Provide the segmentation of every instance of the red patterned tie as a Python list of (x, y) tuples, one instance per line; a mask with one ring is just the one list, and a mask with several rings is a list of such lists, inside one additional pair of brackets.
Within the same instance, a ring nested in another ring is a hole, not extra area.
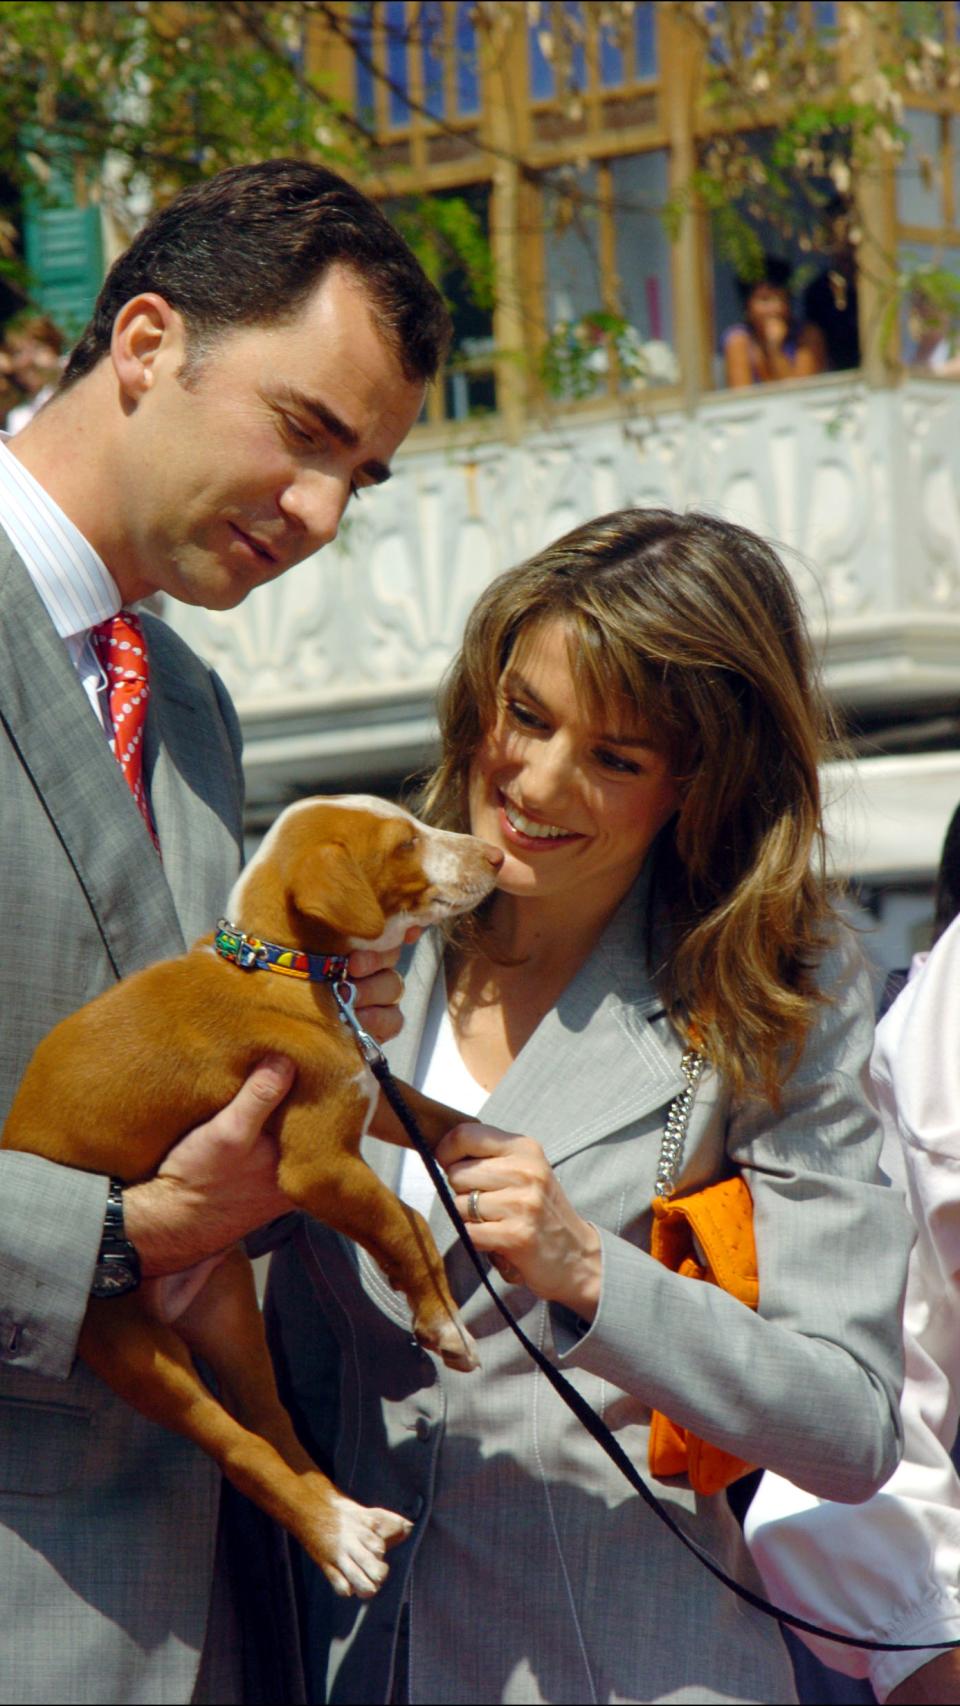
[(107, 677), (115, 755), (155, 845), (159, 847), (143, 779), (143, 740), (149, 691), (149, 670), (145, 640), (139, 619), (128, 611), (120, 611), (117, 615), (92, 629), (91, 636), (95, 651)]

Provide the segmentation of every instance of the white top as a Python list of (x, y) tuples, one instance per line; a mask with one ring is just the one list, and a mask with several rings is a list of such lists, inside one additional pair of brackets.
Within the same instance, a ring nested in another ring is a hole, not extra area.
[[(413, 1079), (413, 1086), (427, 1095), (472, 1117), (478, 1115), (489, 1094), (469, 1073), (460, 1055), (448, 1010), (445, 978), (441, 964), (434, 983)], [(404, 1155), (397, 1193), (400, 1199), (428, 1218), (436, 1195), (435, 1188), (423, 1160), (417, 1151), (409, 1148)]]
[[(816, 1500), (775, 1475), (765, 1475), (747, 1518), (746, 1533), (770, 1596), (788, 1609), (843, 1632), (891, 1642), (960, 1641), (960, 1481), (950, 1459), (960, 1416), (960, 918), (956, 919), (921, 965), (879, 1025), (870, 1069), (884, 1127), (883, 1165), (892, 1178), (903, 1183), (919, 1233), (910, 1260), (905, 1312), (906, 1379), (902, 1399), (906, 1454), (883, 1490), (862, 1506), (844, 1506)], [(880, 1700), (934, 1653), (873, 1654), (803, 1637), (822, 1660), (848, 1675), (868, 1678)]]
[(99, 554), (55, 501), (9, 449), (5, 435), (0, 435), (0, 524), (20, 556), (59, 636), (62, 640), (101, 726), (111, 736), (107, 680), (91, 644), (90, 629), (117, 613), (122, 605), (119, 590)]

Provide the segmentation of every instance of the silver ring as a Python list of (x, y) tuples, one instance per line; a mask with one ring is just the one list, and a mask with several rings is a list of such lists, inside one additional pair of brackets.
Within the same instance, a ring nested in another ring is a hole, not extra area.
[(468, 1200), (468, 1219), (472, 1222), (477, 1223), (481, 1223), (484, 1218), (480, 1212), (479, 1207), (479, 1194), (476, 1188), (469, 1193)]

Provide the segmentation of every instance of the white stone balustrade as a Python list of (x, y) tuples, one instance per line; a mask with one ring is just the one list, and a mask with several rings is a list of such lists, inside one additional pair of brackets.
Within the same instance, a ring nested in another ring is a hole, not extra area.
[(592, 515), (628, 505), (703, 507), (749, 525), (784, 547), (814, 629), (823, 639), (827, 685), (844, 704), (902, 706), (960, 690), (960, 383), (913, 377), (894, 390), (872, 391), (852, 375), (707, 395), (692, 414), (672, 410), (604, 419), (581, 417), (532, 433), (518, 446), (486, 441), (469, 448), (419, 449), (416, 440), (398, 457), (393, 481), (352, 505), (338, 542), (230, 612), (219, 614), (167, 603), (164, 615), (224, 675), (244, 722), (251, 801), (267, 809), (296, 787), (317, 788), (395, 774), (418, 762), (431, 735), (431, 696), (459, 640), (467, 610), (490, 577)]

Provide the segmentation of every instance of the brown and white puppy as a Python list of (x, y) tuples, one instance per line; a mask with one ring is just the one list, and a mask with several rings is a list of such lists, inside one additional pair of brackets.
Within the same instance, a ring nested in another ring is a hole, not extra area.
[[(151, 1177), (175, 1141), (229, 1103), (258, 1061), (268, 1054), (284, 1054), (297, 1065), (296, 1080), (274, 1120), (279, 1152), (278, 1182), (292, 1201), (366, 1247), (411, 1305), (415, 1335), (454, 1368), (475, 1368), (477, 1354), (451, 1297), (440, 1257), (423, 1218), (395, 1198), (360, 1158), (359, 1145), (378, 1101), (378, 1086), (338, 1014), (330, 986), (263, 971), (245, 972), (219, 958), (208, 935), (179, 958), (159, 963), (118, 984), (56, 1026), (34, 1053), (4, 1128), (1, 1145), (130, 1182)], [(229, 1479), (297, 1537), (340, 1593), (370, 1595), (386, 1577), (384, 1550), (409, 1532), (410, 1523), (391, 1511), (366, 1509), (341, 1495), (303, 1452), (277, 1394), (247, 1257), (238, 1247), (208, 1273), (199, 1293), (174, 1323), (157, 1319), (140, 1291), (89, 1303), (78, 1352), (103, 1380), (145, 1415), (191, 1438), (214, 1458)], [(264, 941), (320, 955), (398, 946), (409, 927), (434, 924), (477, 905), (491, 891), (502, 854), (474, 838), (429, 828), (398, 807), (366, 796), (308, 799), (288, 808), (272, 828), (230, 896), (230, 924)], [(459, 1116), (406, 1090), (429, 1141), (435, 1142)], [(214, 1398), (195, 1370), (192, 1351), (210, 1363), (229, 1411)], [(386, 1106), (377, 1110), (377, 1134), (402, 1145), (407, 1138)]]

